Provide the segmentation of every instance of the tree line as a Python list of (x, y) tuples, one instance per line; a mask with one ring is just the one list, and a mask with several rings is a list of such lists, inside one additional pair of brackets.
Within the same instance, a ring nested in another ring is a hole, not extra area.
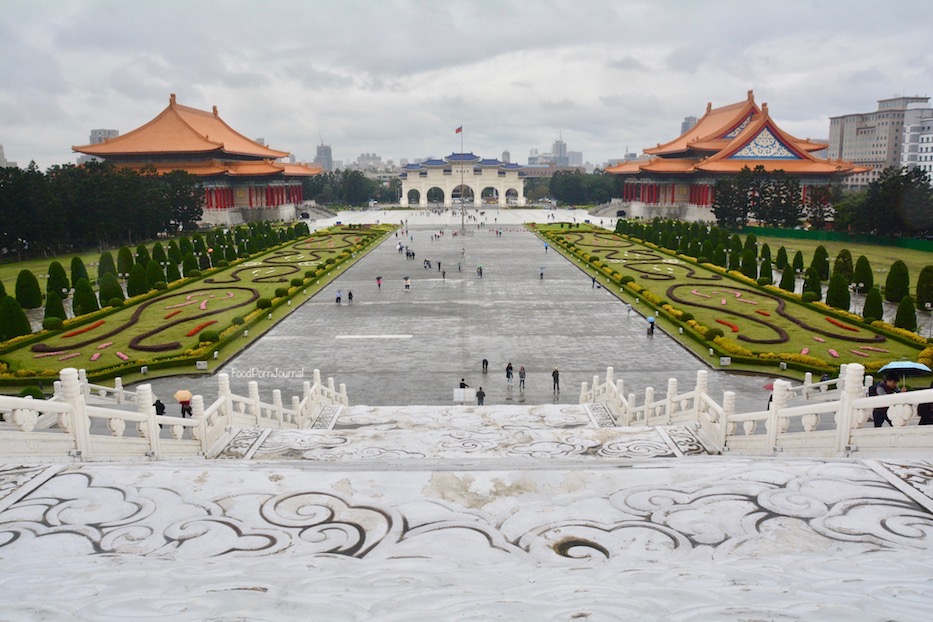
[(32, 256), (46, 256), (96, 248), (111, 247), (153, 238), (162, 233), (175, 235), (179, 230), (193, 228), (201, 217), (203, 194), (196, 177), (181, 170), (159, 176), (152, 167), (138, 171), (116, 168), (111, 162), (91, 162), (80, 165), (56, 165), (43, 172), (33, 162), (26, 168), (0, 168), (0, 218), (4, 224), (0, 231), (0, 252), (4, 258), (21, 259)]
[(866, 234), (919, 236), (933, 232), (933, 187), (926, 172), (916, 169), (890, 167), (882, 171), (879, 178), (862, 191), (844, 193), (838, 182), (825, 186), (810, 187), (806, 197), (802, 199), (800, 179), (781, 170), (769, 172), (759, 165), (754, 169), (744, 168), (736, 177), (718, 180), (715, 185), (712, 210), (720, 227), (742, 229), (754, 218), (767, 226), (794, 228), (806, 222), (813, 228)]

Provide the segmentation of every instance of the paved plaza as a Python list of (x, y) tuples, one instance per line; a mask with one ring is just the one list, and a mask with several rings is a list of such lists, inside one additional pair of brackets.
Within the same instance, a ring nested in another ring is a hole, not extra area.
[[(334, 219), (313, 223), (318, 228), (339, 222), (408, 222), (405, 228), (376, 248), (265, 335), (219, 370), (230, 374), (234, 392), (245, 394), (249, 380), (258, 380), (264, 400), (270, 399), (272, 389), (282, 389), (284, 400), (301, 392), (302, 370), (306, 381), (314, 368), (346, 385), (351, 404), (390, 405), (452, 405), (454, 391), (462, 377), (472, 388), (483, 387), (487, 404), (576, 403), (581, 385), (611, 367), (641, 399), (648, 385), (663, 393), (669, 378), (677, 378), (682, 391), (693, 387), (697, 370), (707, 367), (662, 331), (648, 338), (645, 319), (637, 309), (628, 314), (624, 303), (603, 288), (593, 288), (591, 278), (523, 227), (523, 221), (579, 221), (589, 218), (582, 210), (486, 210), (483, 214), (470, 209), (466, 235), (460, 235), (460, 214), (402, 211), (344, 212)], [(761, 378), (710, 371), (710, 390), (719, 400), (724, 390), (735, 390), (739, 410), (761, 409), (768, 398)], [(216, 379), (206, 376), (165, 378), (152, 381), (156, 394), (165, 397), (184, 387), (211, 400), (216, 396)], [(504, 370), (510, 361), (515, 371), (514, 386), (509, 391)], [(552, 372), (556, 366), (560, 373), (560, 394), (553, 392)], [(525, 391), (519, 389), (518, 370), (523, 364), (527, 373)], [(416, 253), (413, 261), (397, 251), (399, 242)], [(595, 224), (614, 227), (612, 219), (594, 219)], [(488, 374), (482, 374), (481, 359), (489, 359)], [(404, 290), (403, 277), (411, 277), (411, 290)], [(337, 290), (342, 291), (342, 304), (335, 304)], [(376, 278), (382, 276), (382, 288), (377, 287)]]

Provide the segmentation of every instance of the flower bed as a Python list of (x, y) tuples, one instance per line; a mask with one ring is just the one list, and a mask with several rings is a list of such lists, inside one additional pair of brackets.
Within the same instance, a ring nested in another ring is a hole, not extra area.
[(210, 320), (200, 324), (191, 330), (185, 335), (189, 337), (197, 335), (200, 331), (209, 326), (217, 322), (217, 320)]
[(164, 316), (163, 319), (169, 319), (174, 316), (182, 312), (182, 310), (180, 309), (176, 309), (178, 310), (172, 311)]
[(733, 333), (738, 332), (739, 332), (739, 330), (738, 326), (734, 324), (718, 318), (714, 321), (730, 328)]
[(833, 325), (848, 331), (859, 332), (858, 328), (850, 326), (841, 322), (830, 317), (825, 317), (826, 320)]
[(63, 337), (70, 337), (79, 335), (94, 329), (104, 324), (106, 320), (99, 320), (85, 327), (71, 331), (63, 335)]

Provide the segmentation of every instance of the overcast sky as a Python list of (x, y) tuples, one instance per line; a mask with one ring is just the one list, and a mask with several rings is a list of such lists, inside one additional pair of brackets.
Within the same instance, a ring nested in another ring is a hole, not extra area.
[(471, 0), (208, 1), (204, 0), (0, 0), (0, 141), (8, 158), (24, 166), (32, 159), (42, 168), (76, 160), (70, 146), (86, 144), (92, 128), (134, 129), (157, 115), (175, 92), (179, 103), (206, 110), (217, 104), (222, 118), (239, 132), (311, 161), (322, 136), (337, 160), (350, 161), (366, 151), (394, 160), (447, 155), (461, 147), (454, 128), (464, 126), (464, 150), (496, 158), (507, 148), (516, 162), (526, 163), (530, 148), (546, 152), (558, 136), (595, 165), (675, 138), (685, 115), (702, 115), (709, 100), (715, 107), (743, 100), (750, 88), (784, 129), (802, 138), (828, 138), (829, 116), (875, 110), (876, 100), (900, 94), (931, 95), (933, 78), (928, 1), (773, 1)]

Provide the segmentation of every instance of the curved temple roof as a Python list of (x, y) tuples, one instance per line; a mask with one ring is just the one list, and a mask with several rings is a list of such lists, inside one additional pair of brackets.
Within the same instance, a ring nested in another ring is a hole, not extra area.
[(169, 104), (159, 115), (141, 127), (99, 144), (72, 147), (73, 151), (103, 157), (179, 154), (211, 154), (249, 157), (259, 159), (275, 159), (285, 157), (290, 153), (268, 148), (235, 131), (220, 118), (216, 106), (209, 112), (177, 104), (175, 94), (171, 94)]
[(768, 171), (780, 170), (801, 175), (843, 175), (866, 170), (850, 162), (830, 160), (815, 157), (810, 153), (827, 148), (825, 144), (797, 138), (781, 130), (769, 115), (768, 104), (756, 105), (752, 91), (748, 91), (747, 100), (714, 109), (710, 103), (704, 115), (695, 126), (674, 140), (644, 151), (653, 157), (647, 161), (624, 162), (605, 170), (609, 173), (627, 175), (642, 173), (688, 174), (701, 172), (714, 173), (737, 173), (744, 167), (754, 168), (760, 164)]

